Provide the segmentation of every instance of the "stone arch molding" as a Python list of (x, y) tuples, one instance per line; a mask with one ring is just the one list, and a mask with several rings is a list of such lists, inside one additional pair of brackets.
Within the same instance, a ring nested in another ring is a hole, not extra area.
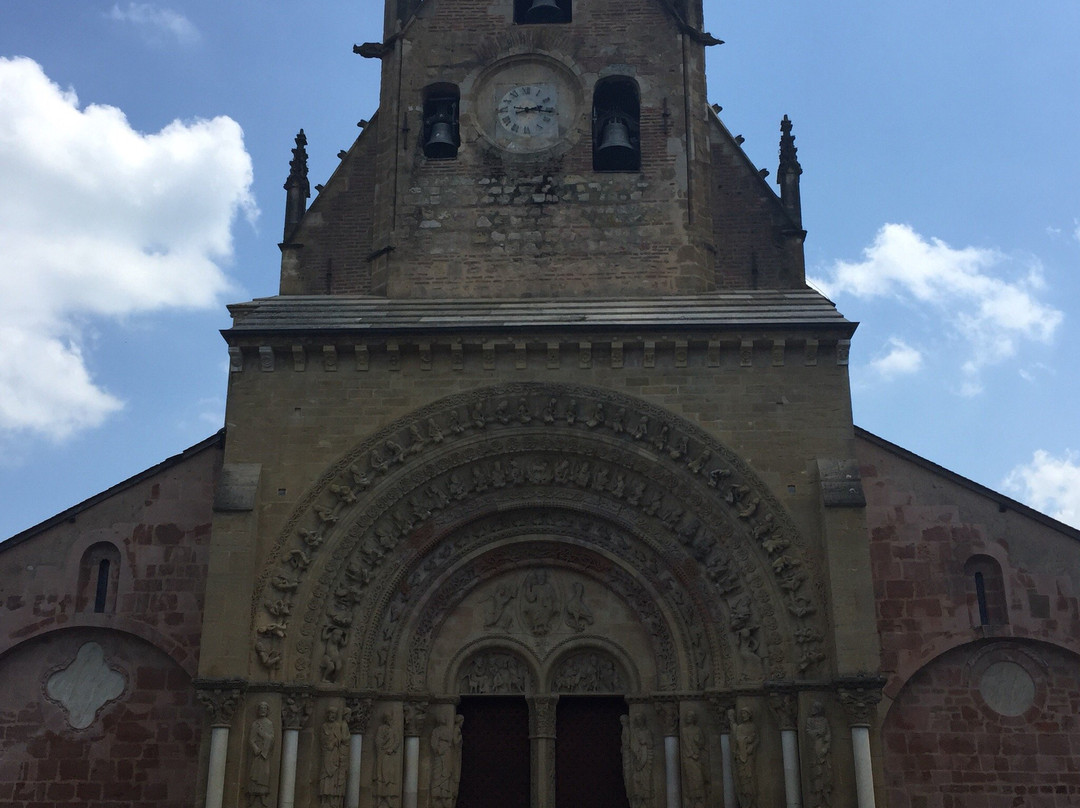
[(799, 531), (776, 499), (740, 458), (698, 427), (652, 404), (612, 391), (574, 385), (522, 383), (491, 387), (443, 398), (382, 429), (345, 454), (308, 490), (275, 542), (257, 580), (251, 611), (253, 653), (267, 678), (277, 681), (402, 690), (429, 690), (423, 654), (459, 602), (483, 582), (509, 570), (563, 570), (573, 580), (615, 594), (647, 629), (658, 668), (656, 690), (704, 689), (815, 675), (825, 659), (824, 580)]

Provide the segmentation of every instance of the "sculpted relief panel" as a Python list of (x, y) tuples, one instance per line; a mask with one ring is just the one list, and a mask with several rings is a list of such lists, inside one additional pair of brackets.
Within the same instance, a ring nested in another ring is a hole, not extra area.
[[(471, 589), (490, 576), (488, 571), (460, 561), (492, 538), (471, 527), (482, 514), (526, 514), (533, 523), (553, 511), (579, 514), (574, 539), (621, 560), (625, 567), (604, 573), (613, 580), (622, 574), (648, 581), (648, 591), (622, 595), (638, 602), (639, 618), (652, 623), (645, 601), (665, 601), (669, 612), (694, 616), (671, 639), (671, 664), (684, 651), (685, 686), (705, 687), (719, 674), (729, 681), (812, 674), (822, 659), (823, 582), (787, 515), (739, 459), (694, 427), (644, 402), (588, 388), (520, 383), (445, 399), (386, 429), (348, 454), (315, 485), (288, 523), (260, 577), (252, 614), (255, 656), (271, 678), (380, 685), (374, 672), (388, 665), (404, 619), (420, 595), (400, 598), (405, 583), (431, 584), (456, 562), (454, 587)], [(525, 632), (536, 641), (564, 632), (585, 633), (596, 630), (596, 618), (584, 592), (560, 588), (538, 568), (490, 593), (482, 611), (485, 630)], [(377, 629), (360, 635), (356, 615), (379, 615)], [(648, 630), (663, 641), (664, 630), (654, 625)], [(505, 530), (489, 519), (488, 534)], [(447, 610), (429, 598), (426, 608)]]

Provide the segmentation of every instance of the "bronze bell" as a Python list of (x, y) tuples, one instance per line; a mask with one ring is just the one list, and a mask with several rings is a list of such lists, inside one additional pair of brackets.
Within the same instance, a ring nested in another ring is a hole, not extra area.
[(437, 159), (454, 158), (457, 152), (452, 123), (445, 121), (438, 121), (432, 124), (429, 137), (424, 145), (424, 155), (430, 158)]
[(563, 18), (563, 12), (555, 0), (533, 0), (533, 1), (526, 15), (526, 22), (531, 23), (560, 22)]
[(601, 143), (597, 150), (597, 155), (603, 159), (605, 163), (613, 163), (622, 164), (636, 159), (637, 152), (630, 140), (629, 129), (626, 123), (618, 118), (612, 118), (603, 126)]

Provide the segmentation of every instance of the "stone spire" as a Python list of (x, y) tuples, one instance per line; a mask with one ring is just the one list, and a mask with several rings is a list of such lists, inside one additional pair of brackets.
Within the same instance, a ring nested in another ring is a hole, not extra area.
[(778, 173), (776, 182), (780, 187), (781, 201), (798, 226), (801, 227), (800, 177), (802, 170), (797, 158), (797, 150), (794, 144), (795, 137), (791, 134), (792, 128), (792, 123), (786, 114), (781, 123), (781, 129), (782, 135), (780, 140)]
[(306, 146), (307, 138), (302, 128), (295, 138), (296, 148), (292, 149), (293, 157), (290, 163), (290, 173), (283, 187), (287, 192), (283, 239), (287, 242), (306, 211), (306, 201), (310, 196), (310, 187), (308, 179), (308, 170)]

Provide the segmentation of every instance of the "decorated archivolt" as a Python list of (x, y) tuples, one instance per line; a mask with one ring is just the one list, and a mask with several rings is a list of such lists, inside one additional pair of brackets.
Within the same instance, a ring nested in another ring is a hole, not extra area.
[[(686, 670), (669, 688), (812, 674), (824, 658), (824, 582), (800, 535), (776, 499), (739, 458), (700, 429), (651, 404), (612, 392), (577, 386), (522, 383), (485, 389), (442, 399), (376, 433), (345, 455), (312, 486), (278, 537), (257, 582), (252, 611), (254, 653), (271, 678), (375, 686), (394, 655), (422, 653), (424, 629), (430, 632), (454, 599), (487, 576), (485, 549), (495, 538), (544, 532), (557, 547), (562, 536), (579, 548), (579, 566), (587, 555), (614, 560), (605, 583), (633, 602), (642, 620), (655, 621), (659, 647), (673, 630), (671, 664)], [(541, 633), (561, 619), (588, 630), (592, 616), (587, 605), (555, 615), (540, 597), (516, 615)], [(489, 615), (493, 626), (507, 617), (494, 602)], [(544, 581), (531, 580), (527, 586), (542, 594)], [(446, 595), (427, 591), (437, 578)], [(663, 615), (680, 616), (674, 630)], [(406, 622), (417, 636), (400, 634)]]

